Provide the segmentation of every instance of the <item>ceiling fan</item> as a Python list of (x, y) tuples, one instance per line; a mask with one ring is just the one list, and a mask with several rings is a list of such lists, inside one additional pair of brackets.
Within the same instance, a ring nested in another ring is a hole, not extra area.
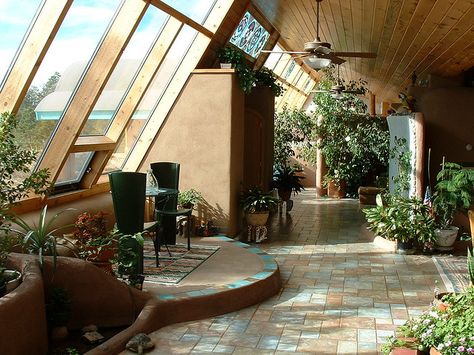
[(337, 76), (336, 85), (332, 86), (330, 90), (321, 90), (323, 89), (315, 90), (310, 91), (313, 93), (331, 93), (331, 96), (336, 99), (340, 99), (342, 98), (344, 93), (355, 94), (361, 94), (365, 93), (359, 90), (346, 90), (346, 88), (343, 84), (343, 80), (341, 78), (340, 80), (339, 64), (337, 64)]
[(328, 66), (332, 63), (339, 65), (346, 61), (340, 57), (376, 58), (376, 53), (366, 52), (337, 52), (332, 50), (330, 43), (322, 41), (319, 36), (319, 22), (320, 2), (323, 0), (316, 0), (317, 6), (317, 23), (316, 25), (317, 35), (315, 40), (311, 42), (306, 42), (304, 45), (304, 51), (280, 51), (262, 50), (263, 53), (284, 53), (297, 56), (305, 59), (305, 63), (317, 70)]

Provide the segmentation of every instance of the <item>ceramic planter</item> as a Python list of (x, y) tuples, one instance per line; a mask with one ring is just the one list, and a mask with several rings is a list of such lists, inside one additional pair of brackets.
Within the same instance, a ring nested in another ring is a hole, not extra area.
[(19, 272), (15, 270), (5, 270), (4, 273), (6, 275), (11, 275), (12, 279), (6, 283), (6, 292), (8, 293), (12, 291), (20, 285), (22, 278), (22, 274)]
[(220, 68), (223, 69), (232, 69), (232, 63), (220, 63)]
[(413, 245), (413, 241), (412, 240), (405, 242), (397, 241), (397, 253), (405, 255), (414, 254), (415, 251)]
[(452, 226), (448, 229), (437, 229), (435, 230), (436, 240), (436, 249), (437, 249), (441, 251), (448, 251), (453, 249), (453, 246), (456, 240), (457, 234), (459, 230), (459, 228), (454, 226)]
[(329, 180), (328, 183), (328, 197), (332, 198), (336, 198), (340, 199), (345, 197), (346, 191), (345, 192), (346, 185), (345, 181), (341, 181), (339, 185), (339, 187), (333, 180)]
[(264, 226), (267, 222), (269, 216), (269, 212), (267, 211), (263, 211), (265, 212), (246, 213), (246, 220), (249, 225), (254, 226)]

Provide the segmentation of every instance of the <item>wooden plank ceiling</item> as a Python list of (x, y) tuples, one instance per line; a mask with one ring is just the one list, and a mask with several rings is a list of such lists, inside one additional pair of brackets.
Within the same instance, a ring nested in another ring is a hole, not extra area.
[[(347, 80), (362, 78), (369, 82), (369, 88), (380, 100), (397, 101), (398, 93), (406, 88), (411, 81), (411, 75), (415, 70), (419, 79), (424, 79), (431, 73), (441, 76), (457, 76), (474, 65), (474, 0), (323, 0), (321, 4), (320, 21), (320, 40), (330, 42), (334, 51), (364, 51), (377, 53), (377, 58), (373, 59), (349, 58), (341, 67), (341, 77)], [(254, 4), (279, 32), (288, 46), (287, 50), (303, 50), (304, 42), (313, 41), (316, 36), (316, 0), (251, 0)]]

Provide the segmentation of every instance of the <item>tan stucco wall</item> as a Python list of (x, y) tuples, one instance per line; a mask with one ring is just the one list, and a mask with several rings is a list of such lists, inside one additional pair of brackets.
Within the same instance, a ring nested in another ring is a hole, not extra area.
[(238, 232), (240, 223), (240, 214), (238, 198), (243, 178), (243, 163), (244, 95), (239, 87), (233, 70), (207, 69), (209, 70), (196, 70), (190, 77), (186, 85), (159, 132), (142, 163), (139, 170), (144, 171), (149, 168), (150, 163), (160, 161), (173, 161), (181, 164), (179, 189), (182, 191), (193, 187), (201, 192), (206, 202), (198, 207), (198, 215), (205, 219), (211, 219), (227, 233), (232, 236)]

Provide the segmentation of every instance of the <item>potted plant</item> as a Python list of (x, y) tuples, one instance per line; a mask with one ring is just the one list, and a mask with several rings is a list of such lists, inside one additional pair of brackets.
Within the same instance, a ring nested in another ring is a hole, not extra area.
[(272, 187), (277, 188), (279, 197), (284, 201), (288, 201), (290, 199), (292, 190), (296, 194), (300, 192), (305, 188), (301, 185), (300, 180), (304, 178), (296, 174), (296, 170), (289, 166), (284, 166), (280, 167), (276, 167), (274, 171), (272, 183)]
[(248, 224), (254, 226), (261, 226), (265, 225), (268, 219), (270, 210), (274, 209), (277, 206), (278, 200), (269, 193), (264, 192), (258, 187), (253, 187), (243, 193), (240, 198), (240, 203), (242, 208), (245, 213), (246, 219)]
[(112, 273), (111, 260), (115, 255), (116, 244), (115, 241), (115, 233), (107, 231), (106, 219), (107, 214), (101, 211), (100, 211), (94, 214), (87, 212), (81, 213), (77, 218), (74, 224), (75, 229), (74, 236), (80, 243), (80, 255), (87, 260), (92, 262), (97, 266), (111, 273)]
[(220, 62), (221, 69), (229, 69), (233, 67), (237, 64), (238, 64), (242, 63), (243, 59), (243, 57), (242, 52), (232, 47), (228, 46), (221, 48), (218, 53), (218, 57)]
[(276, 77), (272, 71), (266, 67), (262, 67), (261, 69), (255, 72), (255, 85), (262, 87), (269, 87), (272, 91), (276, 98), (277, 97), (283, 94), (284, 88), (278, 82)]
[(7, 293), (12, 291), (20, 285), (22, 276), (20, 272), (16, 270), (12, 270), (7, 268), (7, 264), (8, 254), (14, 246), (19, 244), (18, 239), (11, 235), (6, 235), (0, 237), (0, 297)]
[(188, 208), (192, 209), (195, 205), (203, 201), (203, 199), (202, 194), (198, 191), (194, 189), (190, 189), (179, 193), (178, 196), (178, 205), (179, 205), (183, 208)]
[[(456, 294), (449, 294), (442, 299), (449, 306), (443, 310), (436, 307), (432, 307), (417, 318), (409, 320), (403, 325), (397, 329), (397, 334), (401, 336), (415, 338), (418, 344), (418, 349), (433, 354), (453, 355), (473, 353), (474, 345), (474, 338), (472, 330), (472, 324), (474, 324), (474, 287), (469, 287), (466, 293)], [(384, 353), (388, 355), (396, 344), (396, 338), (392, 338), (384, 348)]]
[(438, 173), (433, 202), (433, 210), (436, 216), (437, 228), (436, 232), (437, 240), (436, 238), (437, 249), (444, 250), (450, 250), (456, 239), (459, 228), (452, 225), (456, 211), (466, 211), (474, 201), (474, 170), (468, 169), (464, 169), (458, 164), (446, 162), (443, 166), (442, 170)]
[(399, 196), (386, 195), (383, 200), (379, 195), (377, 199), (377, 206), (374, 208), (367, 208), (363, 210), (368, 222), (368, 229), (372, 231), (377, 235), (385, 238), (389, 240), (397, 241), (398, 252), (402, 254), (413, 253), (413, 243), (417, 242), (423, 245), (432, 243), (434, 239), (434, 220), (430, 213), (429, 207), (417, 198), (407, 198)]

